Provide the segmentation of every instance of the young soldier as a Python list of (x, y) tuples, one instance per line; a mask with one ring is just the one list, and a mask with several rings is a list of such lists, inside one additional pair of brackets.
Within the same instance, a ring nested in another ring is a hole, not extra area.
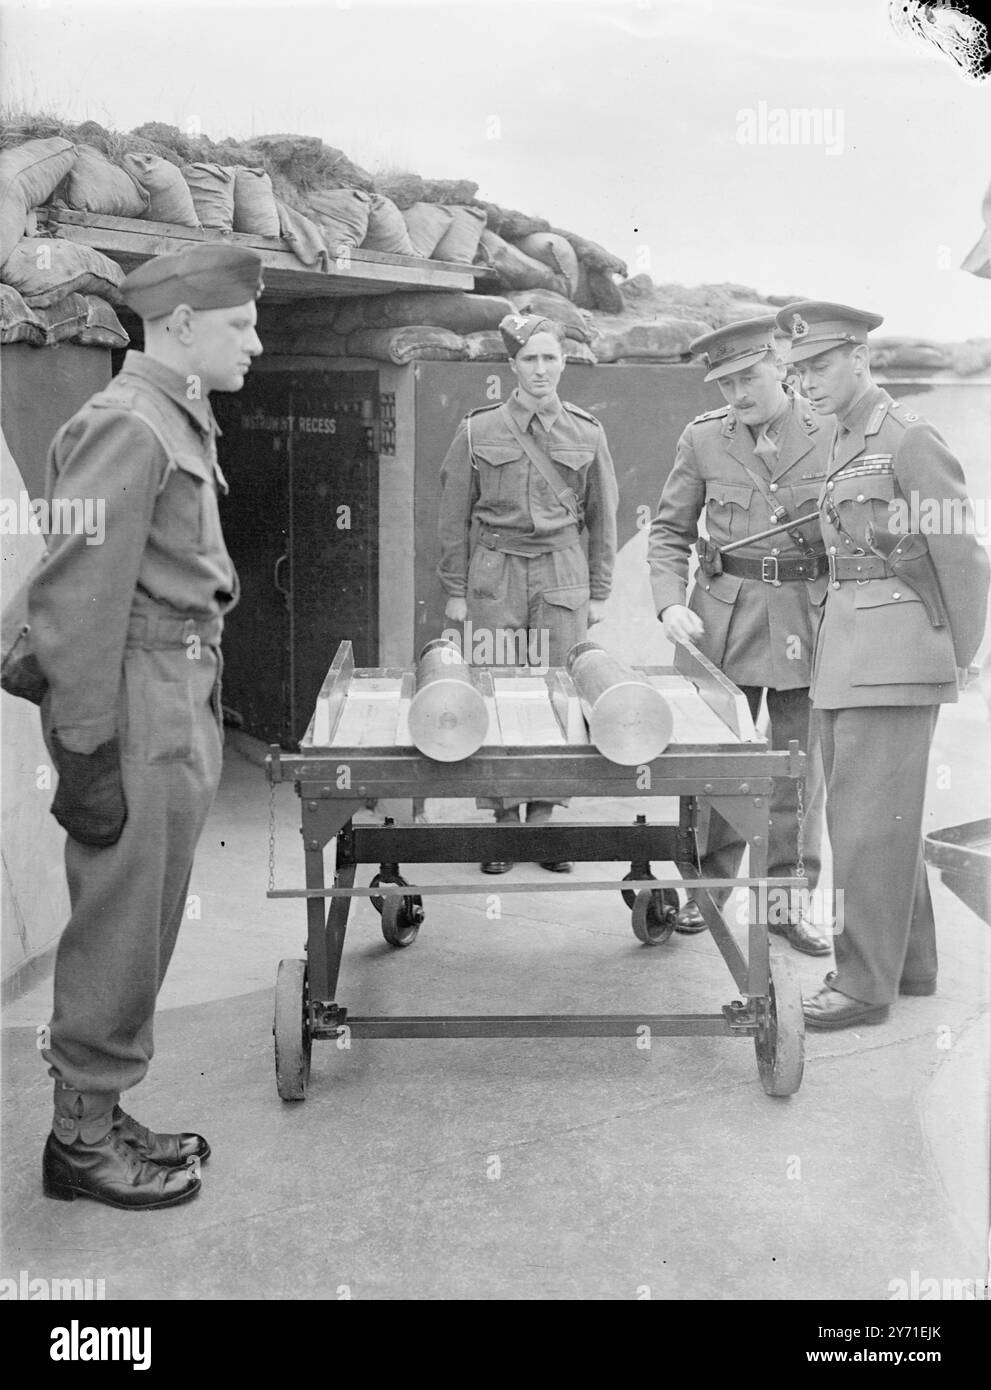
[[(773, 340), (773, 316), (731, 324), (696, 340), (690, 345), (709, 369), (705, 381), (716, 380), (728, 405), (695, 418), (684, 430), (650, 530), (648, 553), (655, 607), (670, 640), (692, 642), (743, 691), (755, 720), (766, 697), (773, 749), (784, 749), (792, 739), (809, 750), (813, 597), (823, 592), (825, 564), (816, 519), (801, 524), (796, 518), (812, 513), (825, 470), (825, 433), (804, 401), (783, 387), (785, 372)], [(793, 876), (798, 856), (799, 809), (796, 782), (781, 782), (772, 799), (768, 875)], [(812, 889), (817, 885), (820, 863), (822, 792), (817, 757), (810, 758), (802, 826), (805, 867)], [(713, 811), (702, 870), (709, 877), (736, 877), (745, 847), (739, 834)], [(769, 927), (805, 954), (828, 955), (829, 941), (794, 903)], [(722, 556), (718, 547), (755, 535), (793, 518), (794, 529)], [(679, 912), (677, 930), (687, 933), (704, 930), (704, 920), (693, 902)], [(702, 567), (686, 606), (690, 549), (698, 543)], [(704, 511), (709, 539), (699, 541), (698, 520)], [(711, 896), (721, 907), (731, 890), (716, 889)]]
[[(585, 637), (588, 625), (597, 622), (609, 593), (616, 546), (617, 483), (604, 431), (596, 417), (559, 398), (556, 391), (565, 365), (562, 326), (538, 315), (508, 315), (499, 326), (518, 385), (506, 402), (471, 412), (460, 425), (443, 464), (439, 528), (441, 559), (438, 572), (448, 597), (444, 615), (455, 622), (470, 621), (473, 634), (487, 634), (495, 652), (526, 649), (531, 664), (564, 665), (569, 647)], [(493, 808), (499, 823), (519, 821), (520, 799), (482, 798), (478, 805)], [(549, 821), (555, 801), (529, 801), (526, 818), (531, 824)], [(504, 873), (513, 866), (503, 860), (482, 864), (484, 873)], [(567, 861), (542, 866), (558, 872), (571, 870)], [(588, 532), (588, 561), (579, 538), (583, 528)], [(525, 634), (526, 641), (516, 643), (512, 634)]]
[[(836, 417), (819, 508), (830, 569), (814, 660), (812, 698), (822, 746), (835, 890), (843, 895), (843, 928), (835, 937), (836, 969), (804, 1007), (807, 1025), (830, 1030), (883, 1022), (898, 994), (931, 995), (936, 989), (937, 960), (934, 923), (921, 837), (928, 756), (939, 706), (957, 700), (957, 668), (967, 668), (983, 635), (988, 587), (988, 560), (966, 520), (969, 506), (962, 469), (936, 430), (871, 381), (867, 333), (884, 322), (880, 315), (831, 303), (802, 301), (783, 307), (776, 321), (791, 337), (791, 355), (818, 415)], [(948, 519), (925, 536), (910, 521), (913, 503)]]
[(261, 260), (253, 251), (206, 244), (148, 261), (124, 279), (122, 298), (145, 322), (145, 351), (128, 353), (121, 373), (60, 429), (49, 454), (47, 498), (95, 499), (106, 506), (105, 541), (90, 547), (82, 535), (54, 536), (27, 598), (32, 650), (49, 687), (42, 703), (43, 733), (60, 778), (52, 812), (67, 832), (65, 856), (72, 912), (58, 947), (49, 1046), (43, 1051), (55, 1081), (55, 1115), (42, 1162), (45, 1194), (65, 1201), (81, 1196), (125, 1208), (158, 1208), (186, 1200), (199, 1190), (198, 1164), (211, 1150), (201, 1135), (152, 1133), (119, 1108), (120, 1093), (142, 1081), (152, 1056), (154, 1007), (181, 924), (195, 848), (216, 790), (221, 770), (220, 641), (224, 615), (237, 599), (237, 579), (221, 533), (217, 493), (227, 488), (215, 458), (217, 429), (208, 398), (212, 390), (237, 391), (261, 346), (255, 331)]

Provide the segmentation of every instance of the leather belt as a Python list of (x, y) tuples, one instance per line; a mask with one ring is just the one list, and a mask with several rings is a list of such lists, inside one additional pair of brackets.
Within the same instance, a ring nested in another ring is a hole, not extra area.
[(814, 579), (827, 572), (827, 558), (823, 553), (806, 556), (785, 556), (765, 555), (758, 557), (748, 557), (733, 553), (721, 555), (721, 565), (724, 573), (742, 578), (756, 580), (776, 586), (784, 582)]
[(883, 557), (872, 555), (839, 555), (831, 554), (827, 557), (830, 581), (834, 583), (850, 580), (865, 582), (872, 579), (892, 577), (893, 573), (886, 563)]
[(490, 530), (481, 531), (478, 538), (478, 543), (488, 549), (519, 555), (529, 558), (549, 552), (564, 549), (579, 543), (580, 539), (577, 527), (568, 527), (561, 532), (545, 537), (533, 537), (511, 532), (505, 534)]
[(219, 616), (203, 619), (140, 610), (131, 612), (127, 635), (127, 645), (149, 649), (185, 648), (190, 637), (197, 637), (202, 644), (208, 646), (219, 646), (223, 629), (223, 619)]

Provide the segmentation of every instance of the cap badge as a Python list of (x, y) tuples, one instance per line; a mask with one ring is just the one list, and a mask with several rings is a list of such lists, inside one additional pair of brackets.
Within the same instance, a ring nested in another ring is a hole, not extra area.
[(800, 338), (805, 336), (809, 330), (809, 325), (798, 313), (792, 314), (792, 332), (793, 338)]

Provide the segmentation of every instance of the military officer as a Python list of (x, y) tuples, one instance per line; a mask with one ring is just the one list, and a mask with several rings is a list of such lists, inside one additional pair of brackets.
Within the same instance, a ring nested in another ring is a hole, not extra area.
[(60, 778), (52, 812), (68, 833), (64, 850), (72, 913), (58, 945), (50, 1036), (44, 1054), (55, 1082), (54, 1120), (43, 1157), (44, 1192), (63, 1201), (82, 1196), (124, 1208), (158, 1208), (185, 1201), (199, 1190), (198, 1162), (209, 1155), (208, 1143), (196, 1133), (153, 1133), (120, 1109), (120, 1094), (143, 1079), (152, 1056), (154, 1006), (182, 921), (194, 852), (218, 784), (221, 766), (220, 641), (224, 615), (236, 601), (239, 585), (220, 530), (217, 493), (227, 488), (216, 457), (217, 426), (209, 403), (211, 390), (238, 391), (261, 346), (255, 330), (261, 261), (254, 252), (222, 245), (200, 245), (150, 260), (124, 279), (123, 300), (145, 321), (145, 350), (128, 352), (121, 373), (61, 428), (50, 449), (46, 496), (101, 500), (107, 510), (104, 543), (89, 546), (82, 535), (55, 536), (27, 595), (33, 653), (48, 684), (41, 708), (44, 735)]
[[(962, 468), (934, 428), (871, 381), (868, 332), (883, 323), (880, 315), (837, 304), (801, 300), (781, 309), (777, 323), (791, 335), (791, 357), (801, 372), (805, 392), (820, 416), (835, 416), (826, 478), (818, 503), (830, 570), (815, 652), (811, 693), (823, 752), (828, 828), (833, 854), (835, 891), (842, 895), (843, 927), (835, 936), (836, 969), (804, 1007), (808, 1026), (825, 1030), (883, 1022), (898, 994), (929, 995), (936, 989), (937, 959), (934, 923), (921, 837), (928, 756), (940, 704), (957, 701), (957, 670), (968, 666), (984, 633), (989, 563), (973, 532)], [(945, 520), (926, 535), (914, 520), (922, 506)]]
[[(671, 641), (691, 641), (744, 692), (755, 720), (766, 697), (773, 748), (786, 748), (792, 739), (809, 749), (813, 597), (823, 592), (825, 564), (817, 521), (801, 523), (796, 519), (812, 511), (825, 473), (825, 434), (807, 403), (783, 386), (785, 370), (774, 341), (773, 315), (729, 325), (696, 339), (690, 346), (709, 369), (705, 381), (716, 380), (727, 404), (696, 418), (684, 430), (650, 530), (648, 553), (655, 608)], [(781, 782), (772, 799), (768, 875), (792, 877), (798, 863), (799, 804), (796, 782)], [(818, 760), (811, 754), (802, 817), (805, 868), (812, 889), (817, 885), (820, 861), (822, 794)], [(741, 836), (713, 811), (702, 869), (712, 878), (737, 875), (745, 847)], [(773, 912), (770, 927), (805, 954), (829, 954), (829, 941), (791, 894), (785, 910)], [(795, 529), (722, 556), (717, 547), (752, 536), (794, 518)], [(706, 926), (693, 901), (679, 911), (676, 929), (689, 934)], [(699, 543), (702, 567), (686, 606), (691, 545)], [(709, 539), (699, 542), (698, 522), (704, 512)], [(731, 890), (716, 889), (711, 896), (721, 907)]]
[[(564, 331), (557, 322), (535, 315), (508, 315), (499, 327), (518, 384), (506, 402), (470, 412), (460, 425), (443, 464), (439, 527), (441, 557), (438, 573), (448, 597), (444, 615), (457, 623), (469, 620), (474, 644), (481, 634), (490, 639), (492, 653), (506, 652), (505, 664), (563, 665), (570, 646), (584, 638), (589, 624), (597, 622), (609, 593), (616, 547), (617, 484), (604, 430), (596, 417), (558, 397), (557, 389), (564, 367)], [(521, 800), (484, 798), (478, 804), (493, 808), (499, 823), (518, 822)], [(557, 801), (529, 801), (527, 822), (547, 822)], [(503, 860), (482, 864), (483, 871), (500, 874), (513, 866)], [(557, 871), (570, 871), (570, 862), (543, 865)], [(580, 537), (587, 530), (587, 560)]]

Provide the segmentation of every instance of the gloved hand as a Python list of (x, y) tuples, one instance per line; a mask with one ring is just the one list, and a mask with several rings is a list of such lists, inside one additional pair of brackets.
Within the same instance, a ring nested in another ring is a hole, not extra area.
[(119, 740), (115, 735), (89, 754), (73, 752), (63, 747), (54, 730), (51, 735), (52, 754), (59, 776), (59, 782), (51, 810), (58, 823), (79, 843), (93, 847), (108, 847), (119, 841), (127, 816), (127, 811), (121, 776)]

